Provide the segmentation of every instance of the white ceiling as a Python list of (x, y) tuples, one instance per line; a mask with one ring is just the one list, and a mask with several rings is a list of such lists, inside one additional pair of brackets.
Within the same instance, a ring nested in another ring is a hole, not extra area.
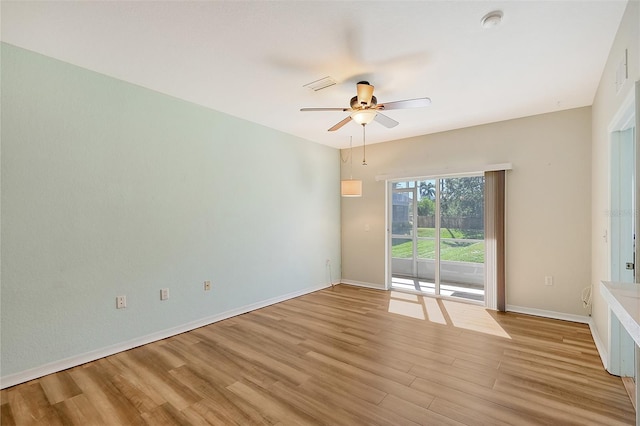
[[(357, 82), (364, 79), (373, 84), (379, 103), (428, 96), (434, 103), (428, 108), (388, 111), (384, 113), (401, 123), (390, 130), (374, 122), (367, 126), (367, 144), (583, 106), (591, 105), (606, 59), (626, 5), (626, 0), (568, 1), (310, 1), (107, 2), (25, 2), (1, 1), (1, 39), (6, 42), (329, 146), (347, 148), (350, 134), (354, 136), (354, 145), (361, 143), (361, 128), (353, 121), (335, 133), (326, 130), (348, 114), (341, 112), (299, 112), (300, 107), (348, 107)], [(502, 26), (483, 30), (479, 21), (488, 12), (498, 9), (505, 13)], [(315, 93), (302, 85), (328, 76), (334, 78), (339, 84)]]

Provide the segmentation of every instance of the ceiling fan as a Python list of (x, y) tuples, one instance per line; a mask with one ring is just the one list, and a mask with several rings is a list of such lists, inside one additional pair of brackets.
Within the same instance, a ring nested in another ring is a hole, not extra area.
[(413, 108), (425, 107), (431, 105), (431, 101), (428, 97), (414, 99), (397, 101), (378, 104), (376, 96), (373, 96), (374, 86), (370, 85), (368, 81), (361, 81), (357, 83), (357, 95), (350, 99), (350, 107), (346, 108), (302, 108), (301, 111), (335, 111), (352, 112), (349, 116), (328, 129), (328, 131), (336, 131), (352, 120), (364, 126), (374, 120), (388, 128), (392, 128), (400, 124), (397, 121), (381, 113), (380, 111), (387, 110)]

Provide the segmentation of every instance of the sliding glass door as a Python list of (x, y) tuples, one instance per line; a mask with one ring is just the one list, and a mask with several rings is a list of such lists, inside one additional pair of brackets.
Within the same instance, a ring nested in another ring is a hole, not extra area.
[(462, 298), (480, 301), (484, 299), (484, 176), (466, 176), (391, 183), (391, 251), (392, 288), (415, 290), (424, 293)]

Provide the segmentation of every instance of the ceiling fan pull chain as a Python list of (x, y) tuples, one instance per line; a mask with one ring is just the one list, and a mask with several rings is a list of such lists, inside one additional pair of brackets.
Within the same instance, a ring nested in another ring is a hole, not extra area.
[(366, 160), (366, 141), (365, 128), (365, 124), (362, 124), (363, 130), (363, 160), (362, 165), (366, 166), (367, 165)]

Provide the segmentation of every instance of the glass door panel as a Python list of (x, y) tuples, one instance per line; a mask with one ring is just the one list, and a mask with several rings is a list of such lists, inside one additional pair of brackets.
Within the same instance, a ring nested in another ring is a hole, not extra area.
[(449, 178), (440, 180), (440, 280), (441, 294), (446, 295), (482, 301), (484, 297), (484, 176), (479, 176), (459, 178)]
[(415, 263), (416, 247), (414, 226), (415, 208), (414, 202), (415, 198), (415, 182), (396, 182), (392, 194), (392, 209), (391, 213), (392, 221), (392, 236), (391, 253), (392, 275), (397, 277), (398, 285), (404, 285), (408, 289), (415, 290), (416, 288), (412, 278), (415, 276)]
[(436, 250), (438, 243), (436, 232), (436, 214), (437, 204), (436, 195), (437, 191), (436, 180), (427, 180), (417, 182), (417, 225), (416, 229), (417, 239), (417, 258), (416, 262), (417, 276), (421, 290), (430, 293), (436, 293), (435, 285), (436, 281), (437, 264), (436, 259)]

